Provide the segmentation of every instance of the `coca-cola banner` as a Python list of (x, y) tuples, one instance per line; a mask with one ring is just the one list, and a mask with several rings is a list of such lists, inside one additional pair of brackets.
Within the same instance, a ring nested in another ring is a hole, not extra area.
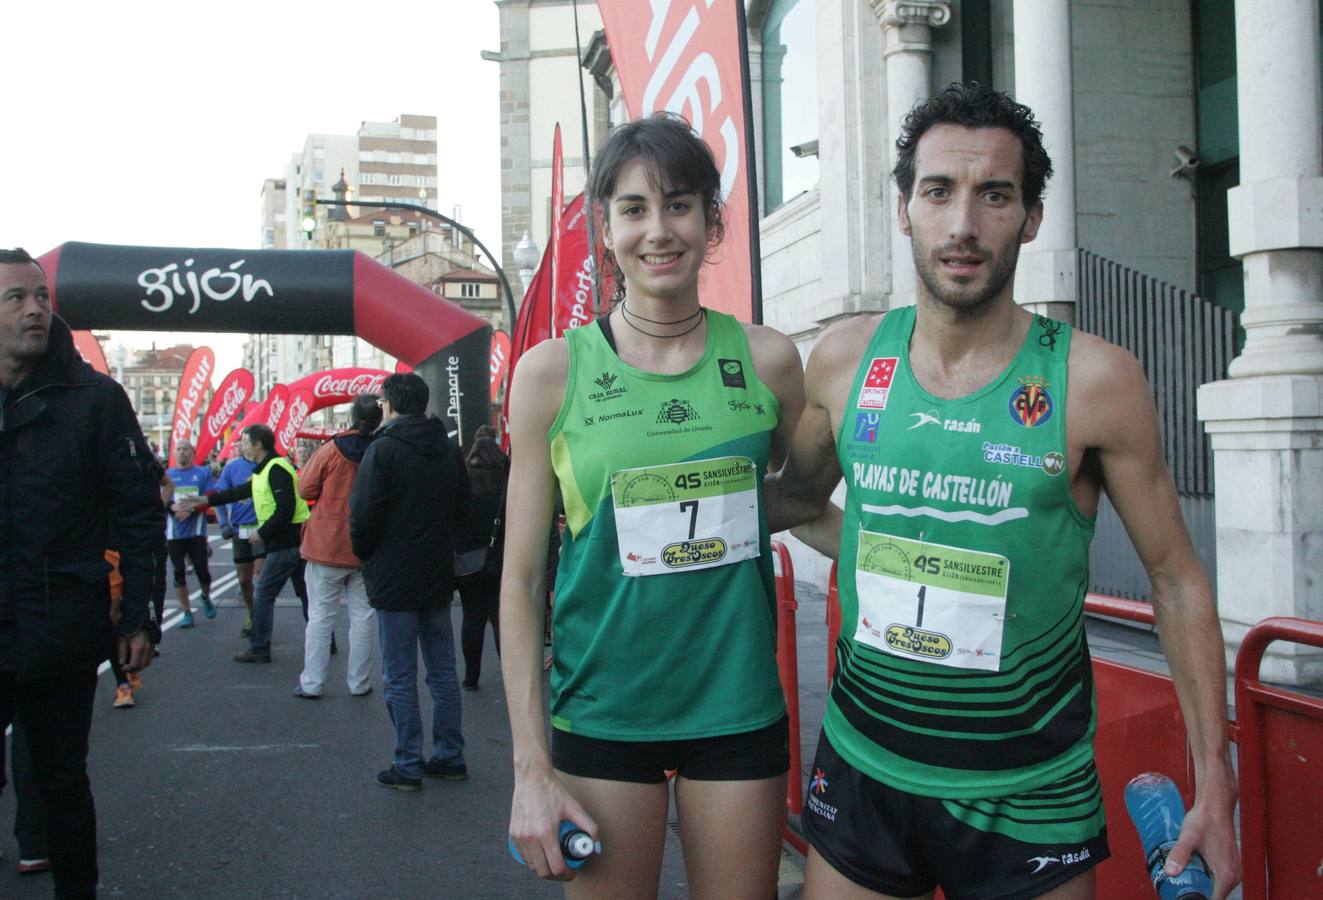
[(98, 372), (105, 374), (110, 374), (104, 353), (99, 342), (90, 331), (73, 331), (73, 338), (76, 348), (83, 358), (87, 362)]
[(207, 347), (197, 347), (190, 355), (181, 374), (172, 423), (169, 463), (172, 467), (176, 465), (176, 451), (179, 443), (191, 437), (193, 424), (199, 413), (215, 367), (214, 351)]
[(490, 367), (491, 400), (495, 402), (509, 364), (511, 344), (510, 338), (505, 332), (497, 330), (493, 334)]
[[(568, 330), (587, 324), (594, 319), (592, 284), (594, 264), (588, 241), (587, 224), (584, 195), (580, 193), (560, 215), (555, 232), (558, 236), (556, 246), (558, 255), (556, 264), (553, 268), (554, 276), (553, 325), (557, 337)], [(607, 296), (608, 285), (602, 296)]]
[(196, 448), (198, 459), (204, 459), (220, 440), (227, 426), (238, 417), (253, 394), (254, 386), (254, 376), (247, 368), (236, 368), (229, 373), (216, 391), (202, 421)]
[(630, 116), (638, 119), (663, 109), (683, 114), (713, 150), (721, 175), (725, 237), (717, 259), (703, 277), (700, 289), (704, 305), (734, 314), (743, 321), (761, 322), (761, 300), (758, 276), (757, 220), (751, 213), (754, 179), (744, 0), (708, 0), (702, 3), (639, 2), (635, 0), (597, 0), (609, 46)]
[(347, 367), (310, 374), (288, 384), (290, 391), (307, 390), (310, 398), (310, 412), (315, 412), (329, 406), (352, 402), (358, 395), (366, 393), (379, 394), (383, 380), (391, 373), (384, 370), (353, 367)]
[(266, 399), (265, 418), (262, 422), (274, 431), (283, 417), (287, 405), (289, 394), (289, 387), (283, 384), (277, 384), (272, 387)]
[(333, 426), (311, 426), (306, 424), (297, 432), (297, 438), (324, 441), (340, 433), (341, 430)]
[(314, 395), (310, 388), (290, 386), (288, 398), (283, 415), (274, 430), (277, 453), (286, 456), (291, 456), (298, 433), (304, 422), (313, 409)]

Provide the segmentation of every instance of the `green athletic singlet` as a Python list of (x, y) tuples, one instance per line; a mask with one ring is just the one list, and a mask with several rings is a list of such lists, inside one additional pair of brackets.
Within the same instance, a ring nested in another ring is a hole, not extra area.
[(553, 726), (597, 739), (643, 741), (692, 739), (755, 730), (777, 721), (785, 710), (776, 664), (774, 580), (761, 492), (773, 431), (781, 419), (778, 400), (756, 376), (743, 327), (732, 317), (708, 311), (706, 352), (687, 373), (664, 375), (641, 371), (621, 361), (596, 325), (568, 331), (569, 368), (564, 402), (548, 434), (567, 521), (556, 582), (553, 624), (555, 659), (551, 680)]
[[(837, 443), (847, 491), (838, 581), (842, 615), (837, 668), (823, 727), (839, 754), (863, 773), (901, 791), (952, 799), (1003, 797), (1030, 791), (1079, 769), (1091, 760), (1095, 719), (1091, 665), (1082, 623), (1093, 521), (1080, 512), (1071, 494), (1066, 456), (1066, 383), (1071, 328), (1037, 316), (1018, 354), (998, 378), (968, 396), (947, 400), (927, 394), (915, 381), (907, 360), (916, 311), (911, 307), (888, 312), (871, 340), (850, 393)], [(1081, 789), (1080, 803), (1096, 804), (1096, 794)]]

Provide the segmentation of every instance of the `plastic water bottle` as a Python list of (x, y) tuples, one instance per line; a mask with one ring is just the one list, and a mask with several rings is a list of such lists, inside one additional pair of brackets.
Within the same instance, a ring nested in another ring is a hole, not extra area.
[(1178, 839), (1185, 812), (1180, 792), (1170, 778), (1160, 773), (1144, 773), (1131, 780), (1125, 789), (1125, 804), (1145, 850), (1150, 878), (1160, 900), (1207, 900), (1214, 888), (1204, 859), (1197, 853), (1192, 854), (1187, 867), (1178, 876), (1167, 876), (1165, 866), (1171, 849)]
[[(572, 869), (579, 869), (593, 854), (602, 854), (601, 842), (596, 841), (586, 832), (569, 820), (563, 820), (560, 825), (560, 848), (567, 865)], [(522, 865), (526, 864), (512, 838), (508, 842), (508, 848), (513, 858)]]

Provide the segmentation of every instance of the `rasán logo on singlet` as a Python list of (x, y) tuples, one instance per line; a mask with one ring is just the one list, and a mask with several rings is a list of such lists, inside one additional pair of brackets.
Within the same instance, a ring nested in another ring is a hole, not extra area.
[(674, 398), (668, 401), (664, 401), (656, 419), (656, 424), (666, 424), (679, 425), (689, 421), (698, 421), (701, 417), (688, 401)]
[(860, 389), (856, 405), (861, 408), (886, 409), (890, 389), (899, 357), (878, 357), (871, 361), (863, 384)]
[(624, 385), (613, 387), (618, 379), (616, 374), (604, 372), (593, 382), (602, 390), (588, 393), (588, 399), (598, 402), (614, 399), (625, 394), (627, 389)]

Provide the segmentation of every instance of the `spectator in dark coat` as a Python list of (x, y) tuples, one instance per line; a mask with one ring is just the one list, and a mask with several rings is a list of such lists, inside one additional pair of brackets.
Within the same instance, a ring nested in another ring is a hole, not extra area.
[[(118, 651), (128, 672), (149, 666), (160, 631), (148, 612), (154, 555), (163, 533), (163, 511), (157, 485), (161, 475), (123, 389), (80, 359), (67, 324), (53, 314), (45, 272), (25, 251), (0, 251), (0, 733), (16, 713), (25, 725), (58, 898), (94, 896), (97, 880), (95, 810), (85, 767), (98, 667), (118, 632)], [(118, 624), (110, 623), (109, 565), (104, 556), (112, 535), (120, 554), (124, 588)]]
[(456, 581), (463, 611), (460, 642), (464, 661), (465, 674), (462, 684), (465, 690), (477, 690), (486, 628), (490, 621), (498, 654), (500, 649), (499, 618), (500, 569), (490, 558), (493, 527), (502, 505), (507, 477), (508, 459), (490, 436), (476, 438), (464, 461), (472, 490), (472, 501), (460, 509), (460, 523), (456, 536)]
[[(440, 420), (424, 416), (430, 390), (416, 373), (387, 376), (382, 387), (382, 426), (363, 458), (350, 495), (350, 536), (353, 553), (360, 559), (371, 605), (377, 610), (385, 699), (395, 730), (394, 763), (377, 776), (382, 786), (404, 790), (418, 790), (423, 776), (453, 779), (467, 778), (450, 609), (454, 591), (453, 559), (456, 510), (468, 501), (468, 481), (456, 448)], [(427, 669), (426, 679), (432, 698), (432, 755), (425, 763), (422, 756), (422, 729), (417, 690), (417, 658), (420, 649)]]

